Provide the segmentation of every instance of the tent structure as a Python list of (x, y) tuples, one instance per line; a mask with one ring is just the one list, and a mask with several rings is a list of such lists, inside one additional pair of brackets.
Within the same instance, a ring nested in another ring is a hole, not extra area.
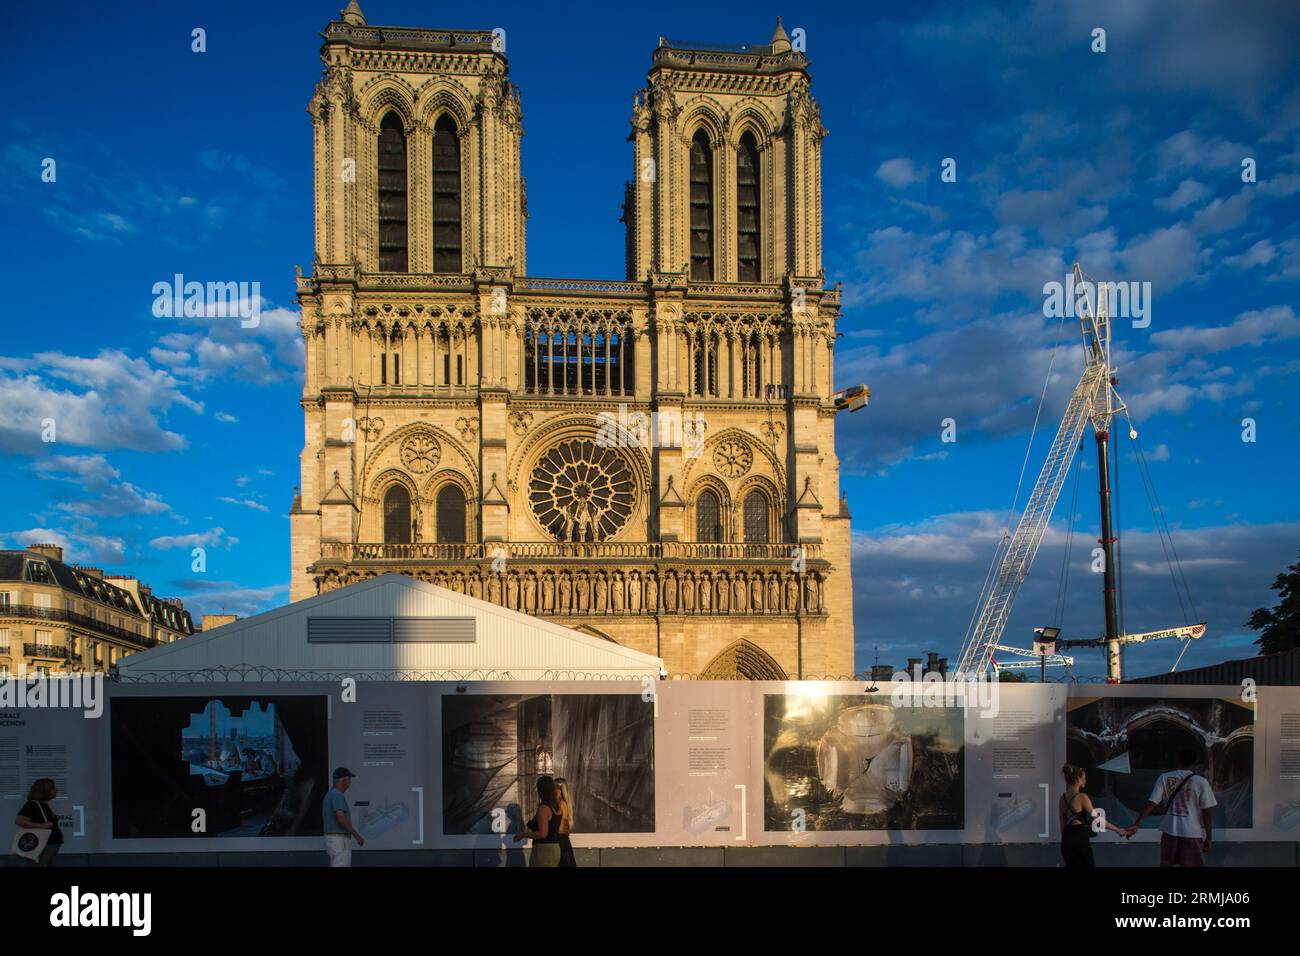
[(124, 658), (116, 668), (120, 681), (332, 680), (350, 677), (359, 680), (612, 680), (657, 679), (664, 673), (661, 659), (613, 642), (392, 572)]

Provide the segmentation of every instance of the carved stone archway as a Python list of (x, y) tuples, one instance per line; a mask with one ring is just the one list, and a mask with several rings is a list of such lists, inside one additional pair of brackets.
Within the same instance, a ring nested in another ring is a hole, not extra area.
[(741, 639), (731, 644), (717, 655), (704, 669), (700, 675), (701, 680), (788, 680), (787, 675), (774, 658), (761, 648), (747, 640)]

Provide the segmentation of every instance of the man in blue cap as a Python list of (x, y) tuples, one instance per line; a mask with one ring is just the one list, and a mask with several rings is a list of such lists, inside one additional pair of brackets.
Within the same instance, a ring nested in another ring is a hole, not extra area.
[(351, 857), (351, 841), (354, 837), (358, 846), (364, 846), (365, 840), (351, 824), (349, 806), (344, 795), (349, 788), (355, 775), (345, 767), (337, 767), (333, 773), (333, 785), (323, 801), (324, 837), (325, 849), (328, 855), (330, 867), (350, 867)]

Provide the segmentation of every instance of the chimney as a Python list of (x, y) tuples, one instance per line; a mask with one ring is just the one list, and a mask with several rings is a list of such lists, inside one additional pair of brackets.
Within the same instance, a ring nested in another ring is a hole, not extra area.
[(55, 544), (33, 544), (27, 546), (27, 551), (41, 555), (47, 558), (62, 562), (63, 558), (63, 548)]
[(907, 672), (912, 679), (918, 679), (922, 675), (920, 667), (921, 662), (921, 658), (908, 658)]
[(871, 677), (873, 682), (889, 682), (892, 678), (895, 669), (890, 665), (882, 664), (875, 664), (872, 666)]
[(88, 576), (96, 578), (102, 581), (104, 579), (104, 575), (102, 569), (94, 567), (79, 565), (74, 565), (75, 568)]
[(200, 628), (201, 631), (205, 633), (219, 627), (235, 622), (237, 619), (237, 615), (225, 614), (209, 614), (203, 616)]
[(933, 671), (938, 671), (939, 667), (938, 658), (939, 656), (937, 652), (928, 652), (926, 662), (923, 673), (927, 674)]

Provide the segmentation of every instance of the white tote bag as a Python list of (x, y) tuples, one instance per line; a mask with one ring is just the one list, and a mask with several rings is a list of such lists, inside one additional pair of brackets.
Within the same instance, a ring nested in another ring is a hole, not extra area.
[[(30, 829), (19, 826), (15, 834), (11, 849), (12, 854), (32, 860), (37, 861), (48, 843), (52, 833), (52, 829)], [(41, 814), (44, 822), (50, 822), (38, 800), (37, 805), (41, 810)]]

